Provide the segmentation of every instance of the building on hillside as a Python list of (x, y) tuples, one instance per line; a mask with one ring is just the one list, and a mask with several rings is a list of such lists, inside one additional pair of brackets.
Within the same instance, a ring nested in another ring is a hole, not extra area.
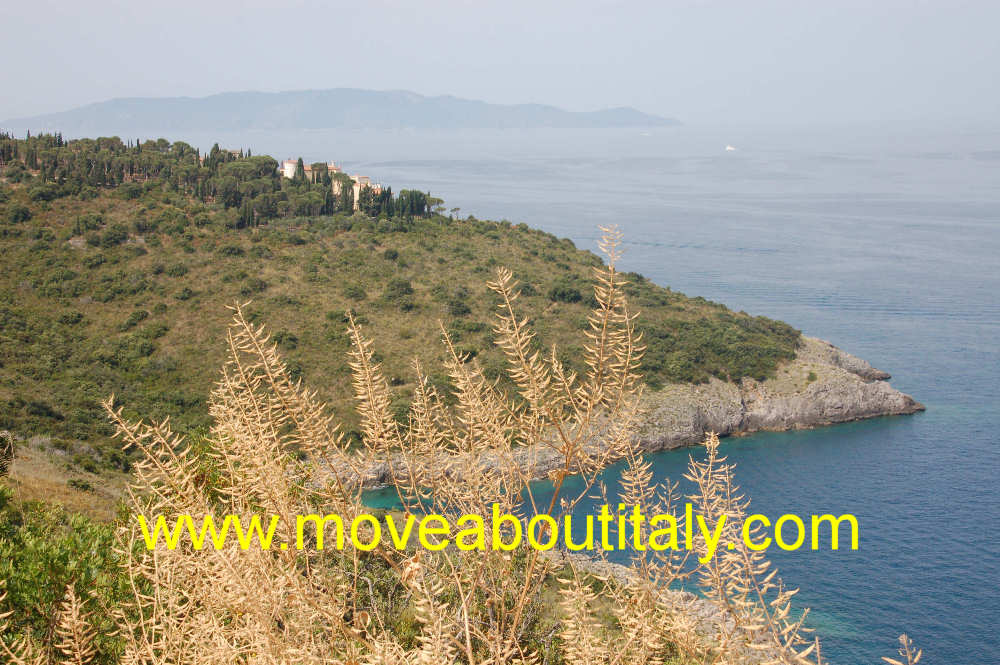
[[(375, 194), (380, 194), (383, 189), (382, 185), (377, 183), (373, 185), (369, 176), (355, 175), (351, 175), (352, 190), (354, 210), (358, 210), (361, 190), (365, 187), (370, 187)], [(341, 182), (335, 179), (332, 183), (332, 190), (334, 195), (339, 195), (341, 192)]]
[[(364, 187), (370, 187), (375, 194), (380, 194), (383, 190), (383, 185), (376, 183), (372, 183), (369, 176), (357, 175), (350, 175), (354, 205), (354, 209), (358, 211), (361, 191)], [(294, 179), (298, 164), (298, 159), (287, 159), (280, 163), (280, 171), (283, 177), (290, 179)], [(314, 169), (312, 164), (303, 163), (303, 168), (305, 179), (313, 183), (321, 181), (321, 169)], [(342, 188), (340, 179), (333, 179), (331, 186), (333, 195), (340, 195)], [(342, 173), (342, 169), (332, 161), (326, 164), (327, 172), (331, 174)]]
[[(281, 164), (281, 172), (283, 176), (290, 179), (294, 179), (298, 161), (297, 159), (286, 159)], [(316, 182), (320, 180), (321, 176), (321, 170), (317, 169), (315, 173), (311, 164), (304, 164), (303, 169), (306, 180), (310, 182)], [(341, 173), (341, 168), (333, 162), (327, 162), (326, 167), (328, 173)]]

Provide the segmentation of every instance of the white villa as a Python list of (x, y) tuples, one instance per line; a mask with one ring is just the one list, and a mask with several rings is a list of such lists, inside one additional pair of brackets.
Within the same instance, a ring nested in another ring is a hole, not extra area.
[[(382, 184), (372, 183), (370, 177), (361, 175), (350, 175), (353, 193), (354, 209), (358, 210), (361, 190), (365, 187), (370, 187), (377, 194), (382, 193)], [(283, 176), (290, 179), (294, 178), (298, 162), (298, 159), (285, 159), (280, 166), (280, 171)], [(308, 181), (315, 183), (320, 176), (319, 172), (314, 173), (312, 165), (303, 163), (304, 175)], [(326, 166), (329, 173), (342, 173), (342, 169), (333, 162), (328, 162)], [(334, 179), (331, 186), (333, 194), (337, 195), (341, 194), (341, 181)]]
[[(286, 159), (281, 164), (281, 172), (283, 176), (290, 179), (294, 178), (298, 160), (294, 159)], [(303, 166), (306, 179), (314, 183), (319, 176), (319, 173), (313, 173), (312, 165), (307, 163)], [(326, 163), (327, 172), (332, 173), (337, 173), (341, 172), (341, 168), (333, 162)]]

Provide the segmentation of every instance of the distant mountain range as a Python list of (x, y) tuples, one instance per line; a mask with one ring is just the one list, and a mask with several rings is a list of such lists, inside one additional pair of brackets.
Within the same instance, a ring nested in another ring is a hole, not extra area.
[(574, 112), (539, 104), (500, 105), (448, 96), (427, 96), (405, 91), (379, 91), (339, 88), (327, 90), (278, 92), (231, 92), (202, 97), (118, 98), (61, 112), (8, 120), (0, 123), (0, 128), (17, 131), (58, 131), (78, 135), (125, 135), (134, 131), (157, 131), (167, 135), (173, 131), (301, 129), (374, 129), (561, 128), (597, 128), (665, 126), (679, 124), (677, 120), (647, 114), (628, 107), (613, 108), (589, 112)]

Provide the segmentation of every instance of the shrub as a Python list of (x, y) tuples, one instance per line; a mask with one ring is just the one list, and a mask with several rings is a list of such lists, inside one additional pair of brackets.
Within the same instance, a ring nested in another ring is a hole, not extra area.
[(248, 296), (262, 292), (268, 288), (268, 284), (264, 279), (254, 277), (247, 280), (241, 287), (240, 291), (241, 295)]
[(345, 287), (344, 288), (343, 292), (346, 297), (352, 300), (359, 301), (365, 300), (367, 296), (365, 289), (360, 284), (350, 284)]
[(15, 455), (15, 439), (13, 434), (5, 429), (0, 432), (0, 478), (7, 476)]
[(273, 341), (281, 347), (290, 350), (297, 348), (298, 342), (298, 337), (293, 332), (286, 330), (278, 330), (273, 337)]
[(97, 230), (103, 225), (104, 221), (102, 216), (98, 214), (88, 213), (77, 217), (74, 224), (73, 231), (73, 235), (84, 235), (88, 232)]
[(86, 454), (77, 454), (72, 457), (70, 468), (78, 468), (90, 473), (98, 473), (98, 467), (94, 458)]
[(92, 200), (98, 197), (98, 191), (93, 187), (85, 186), (80, 188), (79, 192), (77, 194), (77, 198), (82, 201), (87, 201)]
[(457, 317), (464, 316), (472, 312), (467, 303), (463, 299), (454, 298), (448, 302), (448, 312), (450, 316)]
[(556, 302), (575, 303), (580, 302), (583, 298), (581, 293), (574, 283), (564, 280), (560, 280), (550, 288), (548, 295), (549, 299)]
[(118, 195), (127, 200), (135, 200), (142, 196), (143, 192), (143, 187), (139, 183), (129, 182), (120, 185), (117, 189)]
[(97, 253), (97, 254), (86, 256), (82, 259), (82, 262), (85, 267), (93, 269), (105, 263), (105, 258), (103, 254)]
[(157, 230), (158, 225), (157, 221), (140, 218), (133, 221), (132, 226), (133, 231), (138, 234), (143, 234), (152, 232)]
[(389, 281), (383, 294), (383, 298), (390, 302), (399, 302), (412, 295), (414, 291), (410, 280), (398, 278), (394, 278)]
[(58, 319), (59, 322), (66, 325), (75, 325), (79, 323), (84, 319), (83, 314), (77, 311), (69, 311), (61, 314)]
[(61, 421), (65, 419), (64, 415), (48, 404), (42, 401), (33, 400), (26, 402), (25, 411), (30, 415), (51, 420)]
[(81, 491), (88, 492), (93, 492), (94, 488), (92, 484), (86, 480), (82, 479), (72, 478), (67, 481), (68, 486)]
[(9, 207), (7, 214), (7, 218), (9, 222), (14, 224), (27, 221), (32, 218), (32, 213), (26, 206), (19, 204), (14, 204)]
[[(12, 489), (0, 485), (0, 578), (6, 581), (7, 599), (0, 611), (14, 608), (11, 637), (30, 630), (34, 635), (46, 635), (52, 633), (68, 583), (73, 583), (81, 592), (95, 595), (93, 602), (115, 607), (125, 596), (129, 585), (127, 576), (122, 573), (115, 548), (114, 525), (91, 520), (58, 507), (50, 507), (35, 503), (14, 503), (11, 499)], [(98, 653), (93, 665), (109, 665), (118, 660), (114, 656), (121, 642), (107, 618), (96, 620), (97, 633), (94, 643)], [(0, 659), (8, 662), (6, 655)]]
[(45, 183), (31, 187), (28, 192), (28, 196), (30, 200), (38, 202), (47, 201), (51, 201), (63, 195), (62, 190), (59, 186), (52, 183)]
[(132, 329), (140, 322), (144, 320), (148, 317), (148, 312), (144, 310), (137, 310), (132, 312), (126, 320), (119, 326), (119, 330), (124, 331)]
[(115, 223), (108, 227), (100, 237), (100, 245), (105, 248), (110, 248), (123, 243), (128, 240), (129, 234), (128, 230), (124, 225)]
[(138, 332), (138, 335), (146, 339), (157, 339), (166, 334), (169, 330), (169, 326), (162, 323), (156, 323), (147, 326)]

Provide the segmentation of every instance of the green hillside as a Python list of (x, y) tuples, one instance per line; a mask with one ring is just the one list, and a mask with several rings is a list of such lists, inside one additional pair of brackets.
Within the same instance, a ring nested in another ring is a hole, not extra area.
[[(601, 260), (567, 241), (522, 225), (445, 217), (428, 210), (436, 202), (421, 192), (362, 192), (362, 211), (352, 213), (353, 200), (331, 195), (330, 175), (313, 183), (279, 177), (274, 159), (214, 151), (202, 163), (193, 147), (162, 141), (135, 145), (114, 139), (63, 142), (60, 137), (44, 136), (21, 140), (0, 136), (0, 255), (0, 426), (23, 438), (46, 434), (72, 465), (90, 470), (126, 466), (97, 402), (113, 392), (130, 413), (170, 418), (178, 430), (207, 426), (206, 400), (224, 356), (223, 339), (233, 301), (252, 301), (248, 311), (268, 327), (291, 366), (351, 426), (345, 313), (352, 308), (375, 341), (396, 395), (398, 415), (405, 416), (413, 378), (411, 362), (415, 353), (431, 368), (439, 351), (439, 320), (463, 349), (475, 354), (491, 376), (497, 376), (503, 358), (492, 345), (493, 298), (484, 284), (499, 264), (511, 268), (523, 286), (522, 311), (533, 318), (543, 344), (557, 344), (565, 361), (575, 366), (581, 356), (580, 335), (591, 299), (591, 268)], [(643, 369), (649, 385), (766, 376), (794, 353), (800, 333), (783, 323), (732, 311), (700, 298), (690, 298), (631, 274), (630, 294), (648, 347)]]

